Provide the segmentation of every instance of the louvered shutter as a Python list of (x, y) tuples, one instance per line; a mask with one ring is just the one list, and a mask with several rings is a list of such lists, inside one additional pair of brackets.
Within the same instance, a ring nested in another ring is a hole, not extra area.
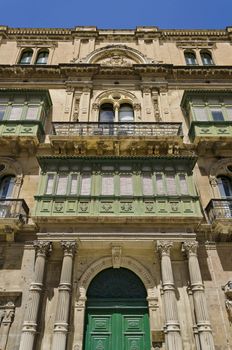
[(67, 190), (67, 185), (68, 179), (67, 175), (59, 175), (58, 183), (57, 185), (57, 189), (56, 193), (59, 195), (65, 195)]
[(114, 193), (114, 176), (109, 174), (105, 174), (103, 175), (102, 176), (102, 195), (113, 195)]
[(20, 120), (21, 118), (23, 108), (20, 106), (13, 106), (10, 113), (9, 118), (9, 120)]
[(194, 107), (194, 111), (196, 120), (199, 121), (207, 121), (208, 119), (207, 111), (206, 108), (202, 107)]
[(170, 195), (175, 195), (176, 193), (176, 188), (175, 175), (173, 174), (167, 174), (166, 177), (167, 193)]
[(86, 174), (82, 174), (81, 189), (81, 195), (90, 195), (91, 187), (91, 174), (89, 173), (84, 173)]
[(147, 173), (148, 174), (144, 173), (143, 172), (142, 178), (143, 194), (144, 195), (153, 195), (153, 191), (152, 178), (151, 174)]
[(188, 194), (188, 187), (185, 175), (184, 174), (180, 174), (179, 177), (180, 184), (180, 188), (181, 194), (185, 195)]
[(47, 178), (47, 184), (45, 193), (48, 194), (52, 194), (53, 192), (54, 176), (54, 174), (49, 174)]
[(133, 195), (133, 189), (132, 180), (132, 176), (130, 175), (120, 175), (120, 194), (123, 195)]
[(70, 192), (71, 195), (77, 194), (77, 190), (78, 180), (77, 174), (72, 174), (71, 177)]
[(157, 194), (161, 195), (165, 193), (164, 191), (163, 178), (162, 174), (156, 174), (156, 184)]

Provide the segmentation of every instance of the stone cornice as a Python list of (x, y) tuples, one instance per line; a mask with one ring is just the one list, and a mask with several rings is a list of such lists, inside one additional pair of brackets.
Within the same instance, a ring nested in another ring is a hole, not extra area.
[(62, 82), (65, 84), (75, 81), (82, 77), (95, 78), (103, 77), (108, 78), (116, 78), (122, 76), (122, 77), (141, 78), (148, 76), (154, 79), (161, 78), (167, 81), (177, 81), (182, 79), (189, 80), (204, 79), (204, 81), (219, 79), (223, 79), (225, 81), (230, 81), (232, 76), (232, 66), (175, 66), (167, 64), (139, 64), (128, 67), (109, 67), (96, 64), (61, 64), (57, 65), (0, 65), (0, 81), (9, 82), (9, 83), (13, 81), (18, 82), (26, 81), (29, 82), (36, 78), (36, 82), (43, 81), (49, 82), (54, 81)]
[(160, 29), (154, 26), (148, 27), (138, 27), (134, 29), (99, 29), (94, 26), (85, 27), (79, 26), (72, 28), (13, 28), (2, 25), (0, 28), (0, 34), (9, 39), (35, 38), (46, 37), (52, 40), (56, 39), (63, 40), (72, 40), (73, 37), (105, 37), (107, 40), (107, 37), (125, 37), (129, 38), (133, 37), (148, 38), (159, 38), (163, 40), (174, 40), (178, 41), (188, 37), (194, 38), (194, 40), (201, 40), (204, 38), (209, 38), (212, 40), (230, 40), (231, 31), (231, 27), (227, 27), (226, 29), (208, 29), (210, 30), (202, 29)]

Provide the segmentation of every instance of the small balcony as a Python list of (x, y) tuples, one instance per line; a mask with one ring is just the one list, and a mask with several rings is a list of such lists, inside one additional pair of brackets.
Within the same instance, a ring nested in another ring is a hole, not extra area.
[(5, 148), (9, 149), (10, 153), (17, 154), (21, 151), (26, 151), (33, 155), (36, 149), (40, 142), (44, 141), (44, 129), (40, 120), (0, 120), (0, 145)]
[(127, 155), (135, 154), (137, 155), (152, 154), (162, 148), (163, 151), (167, 153), (171, 146), (179, 146), (182, 142), (183, 136), (181, 123), (164, 123), (160, 122), (152, 123), (110, 123), (88, 122), (53, 122), (53, 133), (50, 137), (51, 144), (57, 153), (67, 152), (78, 154), (86, 154), (90, 155), (98, 153), (100, 155), (104, 154)]
[(212, 225), (215, 230), (223, 234), (224, 233), (228, 234), (228, 233), (232, 234), (232, 199), (211, 199), (209, 203), (206, 208), (206, 211), (209, 221)]
[(53, 223), (65, 223), (69, 222), (78, 223), (113, 223), (111, 222), (123, 223), (127, 222), (136, 223), (154, 224), (155, 223), (166, 226), (170, 224), (184, 224), (185, 227), (197, 225), (202, 219), (202, 213), (198, 196), (152, 196), (144, 197), (138, 196), (134, 197), (128, 196), (108, 196), (92, 197), (88, 196), (84, 197), (68, 196), (55, 196), (41, 195), (35, 196), (36, 204), (33, 220), (38, 223), (48, 222)]
[(28, 219), (29, 209), (26, 203), (23, 199), (0, 199), (0, 228), (1, 228), (7, 232), (15, 231), (19, 229), (21, 227), (28, 222)]
[(219, 155), (227, 155), (227, 153), (231, 151), (232, 143), (232, 121), (192, 121), (189, 132), (189, 136), (191, 141), (198, 147), (198, 151), (205, 153), (206, 150), (212, 151)]

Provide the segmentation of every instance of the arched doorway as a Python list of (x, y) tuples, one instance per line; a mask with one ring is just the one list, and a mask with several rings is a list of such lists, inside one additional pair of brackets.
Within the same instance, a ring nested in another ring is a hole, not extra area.
[(90, 284), (87, 293), (87, 299), (85, 323), (85, 350), (150, 350), (150, 334), (148, 310), (146, 298), (147, 295), (145, 287), (139, 277), (133, 272), (125, 268), (114, 269), (108, 268), (97, 274)]

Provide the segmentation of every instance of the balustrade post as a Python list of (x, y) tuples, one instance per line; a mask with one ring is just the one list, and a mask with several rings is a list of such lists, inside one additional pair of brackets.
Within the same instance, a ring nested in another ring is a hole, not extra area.
[(56, 315), (55, 319), (53, 335), (52, 350), (65, 350), (66, 346), (67, 337), (68, 329), (68, 325), (70, 305), (72, 284), (72, 278), (73, 260), (75, 252), (76, 245), (76, 241), (62, 241), (61, 243), (64, 253), (61, 273), (60, 282), (58, 290), (58, 299)]
[(40, 302), (41, 298), (41, 294), (43, 289), (43, 283), (45, 267), (46, 259), (48, 254), (51, 250), (51, 243), (44, 241), (37, 241), (33, 243), (36, 250), (36, 257), (34, 271), (34, 281), (31, 283), (29, 293), (28, 301), (23, 326), (21, 339), (20, 346), (19, 350), (33, 350), (35, 336), (37, 331), (37, 321)]
[(197, 255), (197, 251), (198, 243), (195, 241), (184, 242), (183, 247), (188, 257), (188, 262), (190, 278), (191, 287), (193, 298), (196, 321), (199, 337), (201, 348), (203, 350), (215, 350), (214, 343), (212, 333), (207, 307), (204, 289)]
[(175, 291), (174, 281), (171, 261), (170, 256), (170, 250), (172, 246), (172, 242), (168, 241), (158, 241), (158, 250), (160, 254), (161, 260), (161, 266), (162, 282), (164, 303), (166, 323), (166, 335), (168, 350), (181, 350), (183, 349), (181, 336), (180, 331), (180, 327), (178, 318), (177, 305)]

